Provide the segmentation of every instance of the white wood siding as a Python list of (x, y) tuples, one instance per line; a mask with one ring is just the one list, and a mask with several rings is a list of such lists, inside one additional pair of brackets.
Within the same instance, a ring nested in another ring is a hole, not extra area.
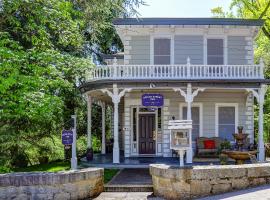
[[(194, 99), (194, 103), (200, 103), (203, 108), (203, 121), (203, 125), (202, 136), (209, 137), (214, 137), (216, 133), (215, 128), (215, 103), (238, 103), (238, 125), (244, 127), (244, 131), (249, 134), (249, 138), (253, 141), (253, 97), (248, 97), (246, 92), (242, 90), (226, 90), (207, 90), (198, 94)], [(141, 105), (141, 95), (145, 93), (159, 93), (164, 95), (165, 103), (163, 110), (163, 116), (162, 120), (163, 124), (162, 148), (162, 154), (164, 157), (171, 156), (171, 151), (169, 148), (169, 137), (168, 122), (173, 116), (177, 119), (180, 119), (180, 114), (179, 105), (185, 103), (183, 97), (181, 97), (179, 93), (171, 91), (162, 92), (152, 91), (146, 91), (144, 92), (132, 92), (125, 96), (125, 112), (130, 112), (130, 107), (133, 106)], [(127, 157), (131, 155), (131, 135), (130, 118), (130, 114), (125, 113), (124, 127), (129, 129), (125, 132), (125, 156)]]
[[(130, 49), (129, 51), (130, 61), (129, 59), (129, 64), (150, 64), (150, 36), (132, 36), (130, 41), (129, 42)], [(127, 56), (126, 53), (125, 56)]]
[(181, 35), (177, 35), (173, 38), (175, 39), (174, 44), (174, 63), (177, 64), (186, 64), (187, 62), (187, 57), (189, 57), (191, 62), (191, 64), (203, 64), (204, 51), (203, 46), (203, 36), (195, 36)]

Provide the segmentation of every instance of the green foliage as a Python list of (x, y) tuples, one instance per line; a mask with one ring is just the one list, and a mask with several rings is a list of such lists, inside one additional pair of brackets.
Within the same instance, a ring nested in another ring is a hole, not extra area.
[[(86, 1), (74, 0), (3, 0), (0, 12), (0, 104), (0, 164), (3, 168), (18, 167), (22, 165), (32, 165), (47, 159), (50, 161), (64, 158), (64, 152), (60, 137), (61, 130), (67, 126), (71, 114), (77, 113), (78, 119), (78, 151), (81, 155), (86, 145), (86, 103), (77, 87), (84, 82), (88, 71), (93, 67), (91, 54), (108, 53), (121, 49), (122, 45), (112, 25), (113, 18), (136, 13), (135, 8), (143, 2), (139, 0), (121, 0), (117, 1), (111, 0), (90, 0)], [(94, 149), (99, 150), (100, 127), (97, 122), (93, 128), (94, 142)], [(94, 118), (99, 116), (97, 107), (93, 108)], [(22, 162), (17, 162), (19, 156)]]
[[(264, 19), (265, 21), (264, 25), (259, 32), (257, 37), (255, 39), (255, 49), (254, 53), (255, 57), (255, 63), (259, 63), (260, 58), (262, 58), (265, 65), (265, 77), (269, 79), (270, 77), (270, 0), (256, 0), (252, 1), (248, 0), (233, 0), (230, 7), (230, 11), (224, 12), (222, 8), (216, 8), (212, 9), (212, 13), (217, 17), (226, 17), (254, 19)], [(268, 90), (265, 97), (264, 112), (264, 134), (266, 142), (270, 142), (270, 90)], [(254, 107), (255, 113), (255, 140), (258, 130), (258, 108), (257, 103)]]

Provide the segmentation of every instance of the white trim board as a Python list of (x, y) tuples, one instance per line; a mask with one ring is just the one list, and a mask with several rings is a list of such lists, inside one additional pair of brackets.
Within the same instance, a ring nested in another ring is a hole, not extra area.
[(239, 123), (239, 114), (238, 109), (239, 111), (238, 107), (239, 107), (238, 103), (215, 103), (215, 136), (217, 137), (219, 136), (218, 129), (218, 120), (219, 122), (218, 116), (219, 112), (218, 114), (218, 108), (221, 107), (235, 107), (235, 132), (237, 132), (237, 127)]
[[(200, 120), (200, 125), (199, 136), (202, 137), (203, 137), (203, 103), (192, 103), (192, 107), (199, 107), (199, 113), (200, 111), (199, 115), (201, 116), (199, 116)], [(187, 107), (187, 103), (179, 103), (179, 119), (182, 120), (183, 118), (183, 107)]]

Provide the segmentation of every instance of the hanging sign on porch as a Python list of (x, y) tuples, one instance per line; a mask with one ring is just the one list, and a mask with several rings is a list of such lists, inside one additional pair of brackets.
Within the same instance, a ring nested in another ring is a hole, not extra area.
[(164, 102), (164, 100), (163, 95), (159, 94), (143, 94), (142, 97), (142, 105), (145, 106), (154, 106), (159, 107), (163, 106)]
[(62, 133), (62, 144), (65, 145), (72, 145), (73, 141), (73, 131), (71, 130), (63, 130)]

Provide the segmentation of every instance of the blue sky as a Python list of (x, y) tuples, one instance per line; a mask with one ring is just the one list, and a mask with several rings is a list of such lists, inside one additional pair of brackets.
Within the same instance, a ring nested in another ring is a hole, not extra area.
[(211, 10), (211, 8), (215, 8), (215, 7), (219, 6), (223, 7), (225, 11), (227, 11), (229, 7), (231, 0), (144, 0), (144, 2), (149, 5), (147, 6), (141, 6), (138, 10), (138, 12), (142, 15), (139, 17), (212, 17)]

